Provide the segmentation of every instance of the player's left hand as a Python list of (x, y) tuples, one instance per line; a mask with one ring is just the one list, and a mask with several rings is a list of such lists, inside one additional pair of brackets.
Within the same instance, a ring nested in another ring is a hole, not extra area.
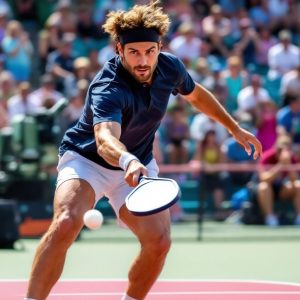
[(247, 153), (249, 154), (247, 155), (251, 155), (252, 153), (251, 145), (253, 145), (254, 149), (254, 153), (253, 155), (254, 159), (256, 159), (261, 155), (262, 151), (262, 146), (259, 140), (251, 133), (244, 129), (240, 127), (237, 127), (239, 128), (232, 133), (232, 134), (236, 141), (242, 145)]

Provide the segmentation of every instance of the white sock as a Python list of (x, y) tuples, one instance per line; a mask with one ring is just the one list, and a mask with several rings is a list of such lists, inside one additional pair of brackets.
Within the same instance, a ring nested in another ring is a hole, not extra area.
[(30, 298), (24, 298), (24, 300), (34, 300), (36, 299)]
[(136, 299), (131, 297), (126, 294), (122, 297), (122, 299), (120, 300), (136, 300)]

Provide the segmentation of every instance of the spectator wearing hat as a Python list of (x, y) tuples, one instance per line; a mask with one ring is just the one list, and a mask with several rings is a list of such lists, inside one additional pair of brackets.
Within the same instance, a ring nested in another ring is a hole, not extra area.
[[(275, 227), (279, 225), (279, 220), (277, 215), (275, 215), (274, 208), (274, 202), (281, 200), (286, 200), (288, 199), (293, 201), (296, 214), (295, 224), (299, 226), (300, 224), (300, 183), (297, 172), (284, 170), (284, 167), (298, 162), (297, 158), (292, 150), (292, 141), (288, 135), (282, 135), (277, 138), (275, 146), (263, 153), (260, 163), (261, 169), (259, 173), (259, 181), (257, 189), (258, 193), (258, 202), (264, 216), (265, 224), (271, 227)], [(266, 168), (265, 166), (271, 166), (270, 168)]]
[(282, 30), (279, 34), (279, 43), (275, 45), (269, 50), (268, 55), (268, 61), (270, 69), (268, 74), (269, 78), (277, 78), (294, 69), (300, 65), (300, 51), (298, 46), (291, 44), (291, 33), (286, 30)]
[(75, 59), (73, 64), (74, 72), (65, 79), (64, 84), (64, 94), (69, 98), (73, 96), (73, 95), (77, 93), (77, 82), (80, 80), (84, 79), (88, 81), (89, 82), (91, 81), (90, 66), (90, 62), (89, 58), (85, 57), (79, 57)]
[(178, 31), (179, 35), (170, 42), (169, 47), (172, 52), (182, 60), (183, 60), (188, 67), (191, 63), (195, 62), (200, 55), (201, 45), (201, 40), (196, 35), (194, 27), (192, 23), (188, 21), (182, 23), (179, 27)]

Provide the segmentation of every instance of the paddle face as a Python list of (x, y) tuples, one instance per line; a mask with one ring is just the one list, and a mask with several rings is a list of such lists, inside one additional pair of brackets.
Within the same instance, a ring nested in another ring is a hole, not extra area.
[(126, 197), (125, 202), (127, 207), (129, 211), (135, 215), (140, 216), (144, 216), (153, 214), (159, 212), (168, 208), (177, 202), (181, 198), (181, 193), (178, 184), (174, 180), (166, 178), (141, 177), (139, 185)]

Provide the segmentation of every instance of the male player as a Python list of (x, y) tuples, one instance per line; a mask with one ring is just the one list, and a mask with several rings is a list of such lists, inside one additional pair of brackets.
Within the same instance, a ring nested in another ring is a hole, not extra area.
[(255, 147), (255, 158), (261, 154), (261, 145), (254, 136), (240, 127), (221, 106), (212, 94), (191, 79), (182, 62), (173, 55), (161, 52), (161, 41), (169, 27), (169, 19), (157, 5), (158, 1), (148, 5), (138, 5), (127, 11), (110, 12), (103, 27), (117, 42), (117, 55), (106, 64), (95, 77), (89, 88), (83, 113), (77, 124), (66, 132), (59, 150), (58, 179), (54, 202), (54, 217), (51, 226), (40, 242), (33, 263), (26, 299), (44, 300), (61, 274), (68, 248), (76, 238), (83, 225), (83, 215), (103, 195), (107, 196), (120, 221), (133, 231), (141, 245), (141, 249), (130, 270), (127, 290), (122, 299), (144, 299), (148, 292), (160, 273), (170, 246), (170, 216), (168, 210), (147, 217), (137, 217), (128, 212), (124, 204), (125, 197), (138, 183), (139, 175), (158, 176), (158, 167), (152, 155), (152, 146), (155, 133), (165, 113), (170, 93), (181, 93), (197, 109), (224, 125), (238, 142), (242, 144), (247, 152), (251, 152), (250, 143)]

